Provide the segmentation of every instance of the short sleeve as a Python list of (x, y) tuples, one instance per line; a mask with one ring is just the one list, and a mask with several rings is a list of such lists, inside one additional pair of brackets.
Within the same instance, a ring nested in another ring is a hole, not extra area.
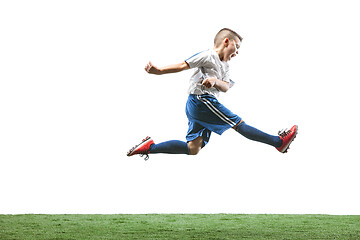
[(207, 50), (198, 53), (185, 60), (189, 66), (191, 68), (195, 68), (204, 66), (207, 61), (209, 61), (209, 51)]

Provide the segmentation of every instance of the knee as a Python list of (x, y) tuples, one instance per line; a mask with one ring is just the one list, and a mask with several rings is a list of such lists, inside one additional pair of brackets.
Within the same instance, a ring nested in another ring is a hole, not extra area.
[(242, 120), (233, 127), (232, 127), (236, 132), (238, 128), (238, 127), (246, 123)]
[(188, 142), (188, 145), (189, 155), (197, 155), (200, 151), (202, 148), (203, 142), (202, 137), (200, 137), (192, 141)]
[(201, 148), (201, 147), (191, 145), (189, 146), (188, 144), (189, 154), (190, 155), (196, 155), (200, 152)]

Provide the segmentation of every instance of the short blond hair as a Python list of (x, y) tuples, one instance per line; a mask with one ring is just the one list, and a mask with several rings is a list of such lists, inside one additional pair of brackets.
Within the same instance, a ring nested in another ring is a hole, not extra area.
[(236, 36), (241, 42), (243, 39), (239, 34), (232, 30), (228, 28), (223, 28), (217, 33), (214, 39), (214, 46), (218, 47), (221, 43), (224, 40), (222, 39), (228, 38), (230, 40), (235, 40)]

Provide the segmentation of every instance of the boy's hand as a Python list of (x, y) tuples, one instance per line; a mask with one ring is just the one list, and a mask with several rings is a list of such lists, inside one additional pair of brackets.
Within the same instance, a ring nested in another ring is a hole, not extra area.
[(157, 67), (155, 66), (149, 61), (149, 62), (145, 67), (145, 71), (151, 74), (155, 74), (159, 75), (161, 74), (161, 70)]
[(202, 85), (208, 88), (214, 87), (216, 82), (216, 78), (208, 78), (204, 80), (203, 79)]

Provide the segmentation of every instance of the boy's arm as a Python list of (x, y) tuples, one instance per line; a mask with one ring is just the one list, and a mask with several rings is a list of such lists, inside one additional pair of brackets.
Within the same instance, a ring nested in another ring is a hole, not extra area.
[(184, 62), (163, 67), (158, 67), (154, 66), (150, 61), (147, 65), (146, 64), (145, 71), (151, 74), (162, 75), (160, 74), (174, 73), (182, 71), (188, 69), (190, 69), (189, 65), (184, 61)]
[(214, 87), (220, 91), (222, 92), (226, 92), (228, 91), (230, 87), (230, 83), (229, 83), (225, 81), (220, 80), (216, 78), (206, 78), (202, 83), (202, 85), (208, 88)]

